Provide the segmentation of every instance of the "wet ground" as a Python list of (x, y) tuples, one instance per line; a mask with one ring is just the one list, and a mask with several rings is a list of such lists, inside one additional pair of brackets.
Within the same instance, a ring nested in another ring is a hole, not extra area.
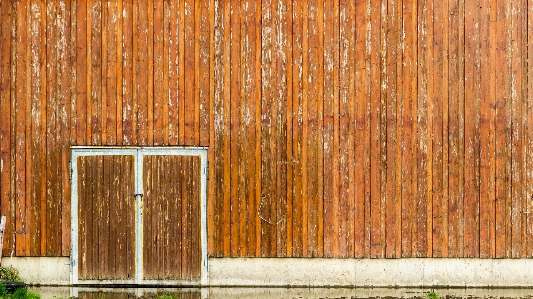
[(201, 288), (185, 288), (181, 289), (171, 288), (102, 288), (98, 289), (92, 288), (48, 287), (29, 287), (33, 291), (39, 293), (43, 299), (52, 298), (68, 298), (72, 297), (87, 299), (126, 299), (135, 298), (152, 299), (165, 294), (174, 295), (181, 299), (203, 299), (207, 298), (218, 299), (280, 299), (320, 298), (329, 299), (338, 298), (349, 299), (356, 298), (391, 299), (400, 298), (427, 299), (425, 294), (433, 290), (443, 299), (470, 298), (516, 298), (533, 299), (533, 289), (494, 289), (472, 288), (433, 289), (395, 288)]

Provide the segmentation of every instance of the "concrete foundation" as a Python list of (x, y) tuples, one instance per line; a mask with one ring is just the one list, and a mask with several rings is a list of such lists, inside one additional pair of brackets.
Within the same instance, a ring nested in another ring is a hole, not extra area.
[(451, 287), (533, 287), (533, 259), (429, 259), (417, 258), (395, 259), (311, 259), (289, 258), (270, 259), (266, 258), (222, 258), (209, 260), (209, 282), (211, 286), (295, 286), (318, 287), (336, 286), (353, 287), (426, 287), (430, 286)]
[(2, 266), (5, 267), (12, 266), (18, 270), (20, 275), (24, 281), (29, 284), (40, 285), (70, 285), (70, 262), (69, 258), (65, 257), (2, 257)]
[[(450, 287), (533, 288), (533, 259), (425, 259), (421, 258), (399, 259), (326, 259), (316, 258), (312, 259), (298, 258), (210, 258), (208, 265), (208, 286), (271, 287), (359, 287)], [(70, 267), (68, 258), (42, 257), (12, 258), (7, 257), (2, 259), (2, 266), (12, 266), (18, 269), (25, 282), (34, 285), (70, 285)]]

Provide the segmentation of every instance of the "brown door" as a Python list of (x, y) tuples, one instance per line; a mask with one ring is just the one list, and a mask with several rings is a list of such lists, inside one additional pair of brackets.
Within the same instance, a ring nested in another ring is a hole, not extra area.
[(155, 155), (143, 157), (143, 188), (144, 192), (143, 203), (143, 276), (145, 280), (198, 280), (201, 276), (201, 243), (200, 236), (201, 232), (200, 189), (200, 156), (181, 156)]
[(131, 280), (135, 278), (135, 199), (134, 156), (81, 156), (77, 158), (78, 170), (78, 275), (80, 280)]

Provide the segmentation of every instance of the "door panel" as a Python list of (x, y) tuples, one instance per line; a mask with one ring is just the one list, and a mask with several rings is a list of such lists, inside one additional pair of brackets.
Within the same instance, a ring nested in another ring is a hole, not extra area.
[(81, 156), (77, 158), (78, 170), (78, 243), (79, 279), (86, 280), (122, 280), (133, 279), (135, 275), (135, 208), (133, 195), (135, 191), (134, 166), (134, 156)]
[(200, 156), (154, 156), (143, 157), (143, 187), (144, 191), (143, 206), (143, 274), (145, 280), (189, 280), (201, 278), (201, 244), (200, 235), (201, 231), (200, 212)]

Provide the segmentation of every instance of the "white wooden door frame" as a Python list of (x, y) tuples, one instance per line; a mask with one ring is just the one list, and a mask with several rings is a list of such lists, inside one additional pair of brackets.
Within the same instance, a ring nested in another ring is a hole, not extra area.
[[(208, 173), (207, 152), (207, 147), (98, 147), (72, 146), (71, 151), (71, 238), (72, 243), (71, 260), (71, 285), (106, 284), (166, 285), (207, 285), (207, 178)], [(142, 197), (135, 197), (135, 225), (136, 229), (135, 236), (135, 278), (132, 280), (84, 280), (80, 281), (78, 278), (78, 252), (79, 248), (78, 241), (78, 192), (77, 179), (78, 173), (77, 158), (83, 156), (105, 156), (108, 155), (126, 155), (134, 157), (135, 189), (135, 194), (143, 194), (143, 157), (154, 155), (199, 156), (201, 161), (200, 207), (201, 213), (201, 254), (202, 258), (201, 267), (201, 277), (200, 281), (194, 281), (186, 280), (182, 281), (168, 280), (143, 280), (143, 230)]]

